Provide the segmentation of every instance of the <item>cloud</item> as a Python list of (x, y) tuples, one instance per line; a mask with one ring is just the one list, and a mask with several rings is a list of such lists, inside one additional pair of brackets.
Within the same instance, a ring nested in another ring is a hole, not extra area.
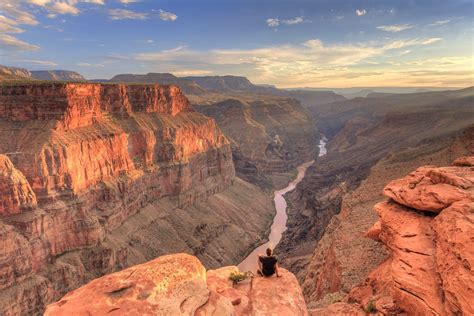
[(48, 7), (48, 10), (55, 13), (60, 14), (67, 14), (76, 15), (80, 13), (80, 10), (74, 6), (68, 3), (64, 2), (55, 2), (54, 4)]
[(280, 19), (270, 18), (266, 20), (267, 25), (271, 27), (275, 27), (279, 26), (280, 23), (279, 20)]
[(96, 5), (105, 5), (105, 0), (45, 0), (27, 0), (28, 3), (41, 7), (49, 13), (47, 16), (49, 18), (54, 18), (58, 14), (65, 14), (76, 15), (82, 12), (76, 7), (80, 3), (86, 3)]
[(140, 0), (119, 0), (120, 3), (125, 4), (136, 3), (142, 1)]
[(446, 24), (451, 22), (452, 21), (448, 19), (446, 20), (439, 20), (434, 22), (428, 25), (431, 26), (437, 26)]
[(16, 60), (15, 62), (21, 63), (38, 65), (54, 67), (58, 66), (58, 64), (51, 61), (39, 60), (34, 60), (24, 59), (22, 60)]
[(2, 0), (0, 3), (0, 12), (2, 12), (4, 16), (8, 16), (8, 18), (16, 24), (38, 25), (38, 21), (36, 20), (35, 16), (20, 7), (20, 2), (12, 0)]
[(40, 6), (45, 6), (47, 4), (51, 2), (51, 0), (29, 0), (26, 2)]
[(302, 23), (307, 22), (304, 18), (303, 16), (299, 16), (289, 19), (285, 19), (281, 20), (277, 18), (270, 18), (266, 20), (266, 24), (270, 27), (277, 27), (282, 24), (287, 25), (293, 25)]
[(428, 45), (442, 40), (442, 38), (429, 38), (425, 39), (415, 38), (417, 39), (403, 40), (397, 40), (385, 45), (383, 48), (387, 50), (404, 48), (405, 47), (419, 45)]
[(405, 30), (410, 29), (414, 27), (414, 25), (410, 24), (401, 24), (399, 25), (390, 25), (384, 26), (386, 25), (375, 27), (378, 29), (389, 32), (399, 32)]
[(83, 67), (97, 67), (102, 68), (106, 66), (102, 64), (94, 64), (83, 62), (81, 62), (77, 64), (78, 66)]
[(12, 50), (25, 51), (34, 51), (39, 49), (40, 47), (39, 46), (27, 43), (7, 34), (0, 34), (0, 46), (4, 49)]
[(218, 49), (207, 51), (196, 51), (185, 46), (181, 46), (168, 50), (135, 54), (134, 56), (135, 61), (148, 63), (152, 67), (158, 67), (169, 70), (201, 69), (213, 74), (227, 74), (232, 73), (247, 76), (259, 82), (264, 83), (286, 82), (300, 78), (306, 79), (321, 76), (325, 73), (327, 68), (337, 68), (356, 64), (365, 59), (382, 54), (383, 50), (379, 48), (355, 45), (327, 45), (316, 38), (297, 45), (283, 45), (245, 50), (239, 49)]
[(10, 19), (4, 16), (0, 15), (0, 32), (5, 33), (20, 33), (24, 32), (24, 30), (16, 26), (17, 25), (16, 21)]
[(355, 11), (357, 16), (362, 16), (366, 15), (367, 11), (364, 9), (358, 9)]
[(109, 16), (111, 20), (122, 20), (126, 19), (139, 20), (143, 20), (147, 19), (147, 14), (145, 13), (135, 12), (130, 10), (124, 9), (113, 9), (109, 10)]
[[(283, 87), (317, 86), (322, 87), (387, 85), (409, 85), (416, 75), (407, 75), (406, 71), (425, 70), (437, 70), (456, 71), (469, 70), (474, 74), (472, 66), (472, 57), (468, 56), (452, 58), (432, 60), (427, 59), (414, 63), (410, 57), (415, 57), (408, 48), (402, 48), (428, 45), (438, 42), (442, 38), (415, 38), (395, 41), (372, 42), (353, 44), (329, 44), (319, 39), (312, 39), (296, 44), (290, 44), (248, 49), (217, 49), (201, 51), (182, 45), (171, 49), (152, 52), (145, 52), (134, 54), (128, 63), (137, 63), (149, 69), (156, 69), (181, 75), (192, 75), (191, 69), (196, 71), (195, 75), (203, 75), (210, 74), (217, 75), (236, 74), (249, 77), (254, 83), (268, 83)], [(432, 85), (443, 84), (440, 80), (426, 73), (426, 76), (419, 76), (420, 80)], [(450, 74), (446, 73), (442, 80), (447, 81), (458, 80), (453, 72)], [(468, 82), (469, 76), (465, 74), (461, 77), (464, 82)], [(386, 53), (396, 49), (401, 49), (394, 54)]]
[(207, 70), (195, 69), (178, 69), (174, 71), (172, 70), (169, 72), (176, 76), (201, 76), (208, 75), (212, 74), (212, 71)]
[(174, 21), (179, 17), (175, 14), (170, 12), (164, 11), (160, 9), (159, 12), (159, 18), (164, 21)]

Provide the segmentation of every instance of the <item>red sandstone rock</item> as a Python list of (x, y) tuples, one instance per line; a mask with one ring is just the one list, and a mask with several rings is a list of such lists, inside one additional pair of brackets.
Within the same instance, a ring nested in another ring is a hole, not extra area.
[(464, 199), (469, 195), (466, 191), (474, 186), (474, 171), (460, 167), (445, 167), (441, 168), (429, 167), (420, 167), (408, 176), (404, 178), (392, 181), (384, 188), (384, 194), (401, 204), (410, 207), (423, 211), (439, 212), (454, 202)]
[[(308, 315), (302, 293), (295, 276), (286, 270), (281, 268), (282, 278), (271, 278), (257, 277), (241, 285), (234, 286), (229, 277), (232, 272), (238, 272), (238, 267), (226, 267), (208, 272), (206, 277), (206, 272), (200, 262), (195, 257), (184, 254), (175, 254), (161, 257), (147, 263), (135, 266), (119, 272), (99, 278), (80, 288), (69, 293), (57, 302), (48, 306), (44, 315), (48, 316), (63, 315), (101, 315), (105, 314), (132, 315), (212, 315), (220, 316), (227, 315)], [(234, 299), (240, 295), (240, 301)], [(242, 301), (248, 302), (242, 306)]]
[(380, 221), (376, 221), (373, 226), (366, 232), (365, 236), (372, 239), (376, 241), (381, 241), (380, 238), (380, 234), (382, 229)]
[(16, 214), (21, 212), (21, 208), (33, 206), (37, 204), (36, 197), (30, 185), (21, 171), (17, 170), (13, 165), (8, 157), (0, 154), (0, 215), (5, 214)]
[(184, 254), (178, 254), (159, 257), (154, 260), (95, 280), (63, 297), (60, 301), (49, 306), (46, 310), (45, 315), (102, 315), (106, 314), (137, 315), (193, 315), (197, 308), (206, 303), (209, 297), (209, 292), (206, 286), (206, 271), (197, 258)]
[(457, 159), (453, 162), (453, 165), (458, 166), (474, 166), (474, 156), (468, 156), (464, 157), (461, 157)]
[(259, 277), (254, 278), (249, 299), (250, 300), (249, 304), (254, 312), (253, 315), (306, 315), (308, 314), (302, 292), (297, 280), (293, 274), (282, 268), (281, 271), (282, 278), (273, 277), (269, 278)]
[[(418, 169), (408, 177), (391, 182), (383, 192), (396, 201), (378, 203), (375, 208), (380, 218), (380, 231), (377, 235), (373, 233), (376, 229), (372, 229), (366, 234), (375, 239), (379, 238), (389, 250), (391, 257), (371, 273), (365, 283), (351, 291), (349, 300), (365, 306), (370, 299), (376, 298), (375, 305), (384, 316), (404, 312), (410, 315), (469, 315), (474, 314), (472, 302), (474, 298), (474, 273), (472, 269), (474, 265), (474, 210), (473, 169), (467, 164), (456, 163), (458, 167), (423, 167)], [(432, 217), (420, 211), (437, 211), (438, 215)], [(466, 157), (461, 161), (470, 161), (472, 157)]]
[(318, 308), (309, 310), (309, 315), (312, 316), (364, 316), (367, 314), (358, 306), (341, 302), (335, 303), (323, 308)]
[(443, 210), (432, 222), (432, 227), (435, 233), (436, 243), (436, 253), (437, 271), (440, 275), (442, 280), (443, 293), (445, 298), (444, 302), (446, 311), (455, 314), (474, 315), (474, 307), (473, 303), (474, 295), (474, 274), (473, 270), (474, 264), (474, 199), (471, 195), (471, 199), (453, 203), (451, 206)]
[[(0, 297), (14, 292), (15, 300), (0, 300), (0, 313), (9, 314), (28, 312), (41, 313), (46, 304), (93, 278), (129, 265), (127, 255), (131, 246), (110, 239), (110, 232), (119, 227), (132, 216), (151, 203), (163, 197), (172, 197), (176, 205), (183, 208), (227, 188), (233, 180), (234, 172), (230, 144), (213, 120), (193, 111), (188, 101), (177, 87), (153, 85), (117, 85), (48, 83), (40, 84), (0, 86), (0, 154), (0, 175)], [(27, 280), (39, 278), (42, 282), (32, 283)], [(41, 293), (47, 293), (42, 301), (37, 299)]]

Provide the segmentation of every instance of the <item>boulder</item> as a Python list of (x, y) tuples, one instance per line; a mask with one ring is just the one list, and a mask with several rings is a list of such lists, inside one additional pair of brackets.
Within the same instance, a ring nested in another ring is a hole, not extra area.
[(45, 313), (46, 316), (55, 315), (102, 315), (106, 314), (127, 315), (193, 315), (197, 309), (209, 300), (209, 291), (206, 285), (206, 270), (197, 258), (186, 254), (175, 254), (163, 256), (149, 262), (129, 268), (119, 272), (96, 279), (84, 286), (67, 294), (59, 301), (48, 306)]
[(237, 267), (233, 266), (225, 267), (207, 272), (197, 258), (186, 254), (174, 254), (160, 257), (144, 264), (134, 266), (125, 270), (96, 279), (84, 286), (69, 293), (57, 302), (47, 306), (45, 316), (76, 315), (187, 315), (206, 316), (213, 315), (217, 316), (250, 315), (299, 315), (304, 316), (308, 314), (301, 290), (295, 276), (285, 269), (281, 269), (282, 278), (272, 277), (252, 277), (238, 284), (234, 284), (229, 278), (230, 274), (239, 271)]
[(400, 204), (422, 211), (426, 211), (438, 213), (443, 209), (455, 202), (463, 199), (471, 195), (467, 191), (471, 189), (474, 185), (474, 170), (457, 166), (437, 168), (438, 167), (425, 166), (427, 167), (421, 167), (404, 178), (392, 181), (384, 188), (384, 194)]
[[(370, 301), (374, 301), (374, 307), (381, 315), (394, 315), (403, 312), (413, 315), (473, 315), (474, 281), (474, 197), (473, 183), (474, 173), (473, 167), (457, 159), (455, 167), (421, 167), (407, 177), (393, 181), (384, 189), (385, 194), (392, 199), (377, 204), (375, 208), (380, 220), (367, 232), (366, 236), (382, 241), (389, 251), (389, 258), (372, 272), (363, 284), (351, 290), (348, 300), (364, 306)], [(471, 157), (464, 157), (462, 161), (471, 161)]]

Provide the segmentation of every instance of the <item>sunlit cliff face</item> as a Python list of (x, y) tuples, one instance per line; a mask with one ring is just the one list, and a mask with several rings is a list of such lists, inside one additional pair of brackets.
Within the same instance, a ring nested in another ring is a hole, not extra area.
[[(128, 252), (126, 244), (110, 246), (107, 242), (112, 230), (120, 226), (131, 216), (158, 199), (172, 196), (177, 205), (184, 207), (229, 187), (234, 177), (234, 170), (230, 145), (214, 121), (193, 110), (179, 88), (172, 86), (146, 85), (117, 85), (50, 83), (26, 84), (0, 86), (0, 152), (5, 154), (0, 156), (0, 238), (5, 245), (0, 252), (0, 260), (6, 268), (0, 272), (0, 291), (9, 286), (21, 284), (25, 280), (36, 278), (34, 283), (28, 283), (29, 294), (12, 305), (0, 307), (8, 313), (16, 309), (25, 311), (29, 308), (39, 310), (71, 287), (85, 282), (91, 272), (100, 274), (126, 264)], [(90, 269), (84, 269), (81, 263), (58, 267), (56, 258), (66, 252), (85, 257)], [(40, 269), (58, 269), (47, 277), (38, 277)], [(96, 247), (97, 253), (89, 253), (89, 247)], [(28, 308), (26, 301), (35, 300)]]

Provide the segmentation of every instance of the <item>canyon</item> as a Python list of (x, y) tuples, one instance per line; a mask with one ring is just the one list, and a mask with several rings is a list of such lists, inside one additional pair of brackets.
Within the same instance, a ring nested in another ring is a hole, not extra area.
[(230, 143), (213, 120), (195, 111), (177, 86), (76, 83), (4, 83), (0, 88), (0, 153), (1, 200), (0, 209), (1, 241), (0, 310), (7, 315), (25, 314), (30, 315), (40, 314), (48, 303), (58, 299), (65, 293), (96, 277), (173, 252), (187, 251), (199, 257), (208, 268), (230, 264), (244, 257), (250, 248), (263, 241), (274, 213), (270, 196), (255, 186), (235, 177)]
[[(69, 293), (56, 303), (49, 305), (45, 312), (47, 316), (76, 314), (81, 315), (101, 314), (154, 315), (358, 315), (376, 314), (381, 315), (467, 315), (474, 313), (471, 300), (474, 295), (474, 275), (471, 268), (474, 261), (474, 249), (471, 242), (474, 237), (474, 155), (456, 159), (451, 167), (421, 166), (403, 178), (392, 181), (385, 186), (383, 192), (388, 199), (377, 203), (374, 208), (379, 218), (365, 233), (365, 238), (385, 245), (388, 253), (387, 259), (376, 266), (364, 281), (352, 288), (348, 294), (338, 302), (322, 307), (311, 307), (306, 305), (296, 277), (286, 269), (281, 269), (282, 278), (253, 276), (240, 282), (232, 281), (232, 275), (240, 272), (237, 267), (232, 266), (206, 271), (197, 258), (184, 254), (167, 255), (146, 263), (97, 279), (82, 287)], [(333, 265), (331, 269), (340, 270), (340, 265)], [(325, 274), (335, 273), (328, 269)]]
[[(471, 298), (472, 254), (459, 245), (470, 243), (469, 221), (472, 211), (472, 157), (474, 153), (474, 88), (405, 94), (371, 94), (350, 99), (323, 91), (285, 90), (255, 85), (242, 76), (178, 77), (168, 74), (120, 75), (105, 83), (36, 81), (24, 69), (0, 69), (0, 75), (9, 79), (0, 84), (0, 310), (7, 315), (40, 315), (49, 303), (48, 315), (67, 314), (77, 308), (85, 313), (123, 310), (139, 313), (148, 308), (167, 311), (184, 306), (180, 313), (202, 315), (244, 315), (282, 312), (305, 315), (363, 315), (370, 309), (385, 315), (437, 313), (447, 315), (470, 312), (465, 297)], [(284, 195), (288, 205), (288, 226), (275, 250), (285, 271), (282, 280), (254, 278), (234, 285), (227, 278), (240, 270), (235, 266), (254, 249), (267, 241), (275, 214), (271, 192), (283, 188), (296, 176), (295, 167), (315, 159), (296, 189)], [(163, 270), (176, 275), (188, 274), (190, 280), (176, 279), (168, 291), (167, 305), (163, 309), (148, 282), (161, 282)], [(329, 138), (325, 157), (317, 157), (322, 133)], [(280, 295), (273, 298), (264, 295), (268, 286), (278, 288)], [(418, 270), (429, 282), (425, 288), (419, 285)], [(83, 306), (88, 297), (98, 297), (97, 305)], [(448, 239), (453, 230), (461, 231), (460, 241)], [(420, 261), (417, 252), (430, 255)], [(140, 270), (135, 279), (126, 276)], [(461, 275), (457, 280), (451, 269)], [(105, 287), (107, 292), (93, 292)]]

